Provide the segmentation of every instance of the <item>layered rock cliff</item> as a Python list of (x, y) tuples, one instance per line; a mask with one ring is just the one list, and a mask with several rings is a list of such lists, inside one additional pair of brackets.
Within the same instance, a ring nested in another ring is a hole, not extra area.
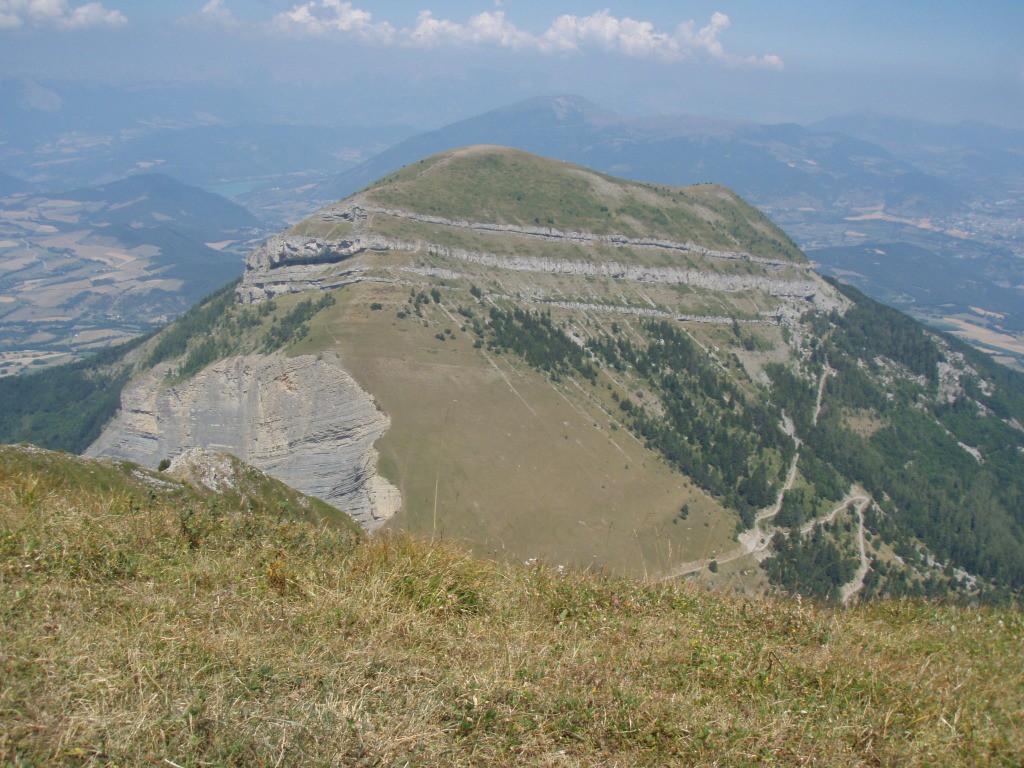
[[(344, 235), (336, 238), (294, 233), (273, 237), (249, 256), (238, 296), (244, 302), (256, 302), (278, 295), (316, 289), (329, 289), (371, 278), (366, 257), (390, 251), (429, 252), (434, 256), (504, 270), (581, 276), (598, 276), (633, 282), (652, 282), (730, 292), (757, 290), (779, 297), (810, 297), (822, 290), (822, 283), (813, 276), (806, 265), (734, 251), (713, 250), (693, 243), (654, 238), (635, 238), (615, 234), (597, 235), (583, 232), (449, 219), (395, 209), (370, 206), (357, 197), (318, 212), (310, 221), (318, 225), (331, 225), (341, 221), (347, 228)], [(421, 240), (384, 236), (369, 229), (374, 217), (509, 238), (503, 243), (507, 248), (518, 242), (559, 243), (587, 247), (595, 246), (693, 256), (706, 264), (706, 268), (655, 266), (612, 260), (586, 261), (539, 257), (445, 246)], [(752, 271), (732, 275), (715, 267), (724, 262), (746, 262)]]
[(293, 487), (342, 509), (371, 531), (400, 509), (400, 492), (377, 473), (375, 443), (389, 426), (388, 417), (378, 409), (373, 399), (342, 368), (315, 356), (249, 355), (218, 361), (184, 382), (165, 387), (166, 366), (158, 366), (127, 387), (122, 394), (122, 409), (114, 421), (87, 451), (87, 455), (125, 458), (150, 467), (196, 446), (226, 451)]

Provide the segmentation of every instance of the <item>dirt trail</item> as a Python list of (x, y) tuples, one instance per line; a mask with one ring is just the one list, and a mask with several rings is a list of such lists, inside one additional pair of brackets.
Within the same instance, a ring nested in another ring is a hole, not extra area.
[[(785, 492), (791, 488), (795, 480), (799, 451), (797, 450), (792, 460), (786, 480), (772, 505), (760, 511), (755, 517), (754, 526), (738, 536), (739, 547), (721, 555), (680, 564), (659, 577), (658, 581), (666, 581), (699, 571), (707, 567), (714, 559), (720, 564), (726, 563), (747, 555), (762, 551), (768, 546), (769, 540), (764, 534), (760, 526), (761, 522), (774, 517), (780, 510)], [(792, 422), (786, 419), (785, 426), (787, 433), (792, 434)], [(798, 448), (800, 441), (795, 437)]]
[(800, 529), (801, 534), (809, 533), (815, 526), (831, 522), (837, 515), (841, 511), (853, 503), (866, 504), (871, 499), (859, 490), (861, 489), (852, 489), (824, 518), (814, 518), (803, 525)]
[[(837, 507), (835, 507), (822, 521), (814, 520), (801, 527), (801, 533), (807, 533), (820, 522), (831, 522), (839, 512), (851, 503), (857, 503), (858, 527), (857, 532), (860, 564), (852, 580), (841, 587), (841, 599), (844, 604), (848, 603), (851, 597), (863, 588), (865, 576), (870, 568), (866, 550), (864, 512), (872, 500), (863, 489), (854, 488)], [(835, 372), (830, 366), (826, 356), (824, 370), (819, 382), (817, 397), (812, 423), (816, 426), (821, 411), (824, 389), (827, 377)]]
[(822, 405), (824, 389), (827, 377), (833, 373), (833, 369), (829, 366), (827, 356), (825, 359), (825, 367), (819, 382), (816, 403), (812, 418), (812, 424), (817, 425)]
[(847, 604), (852, 596), (861, 590), (864, 584), (864, 579), (870, 567), (866, 550), (864, 512), (871, 500), (868, 496), (861, 495), (857, 497), (860, 502), (857, 508), (858, 516), (858, 538), (860, 554), (860, 565), (852, 580), (841, 588), (841, 598), (843, 603)]
[[(793, 457), (786, 479), (773, 504), (760, 511), (755, 517), (753, 526), (738, 536), (739, 547), (715, 557), (710, 557), (679, 564), (658, 578), (659, 581), (667, 581), (696, 572), (708, 567), (713, 560), (721, 564), (728, 563), (741, 557), (763, 551), (768, 547), (770, 540), (761, 528), (761, 523), (774, 517), (779, 513), (785, 493), (792, 488), (795, 481), (801, 441), (796, 437), (793, 422), (786, 416), (782, 427), (796, 442), (797, 449)], [(826, 377), (833, 372), (827, 362), (818, 385), (817, 400), (812, 421), (816, 424), (820, 412)], [(825, 519), (829, 521), (854, 500), (863, 499), (867, 502), (866, 497), (849, 495), (834, 508)], [(816, 520), (808, 525), (812, 526), (822, 521)], [(861, 525), (861, 534), (863, 542), (863, 525)]]

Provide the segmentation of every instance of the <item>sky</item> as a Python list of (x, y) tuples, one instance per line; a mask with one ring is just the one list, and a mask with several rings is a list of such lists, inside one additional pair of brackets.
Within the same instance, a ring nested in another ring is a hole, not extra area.
[(326, 123), (389, 121), (433, 127), (534, 95), (578, 94), (626, 115), (691, 114), (774, 122), (806, 122), (854, 112), (876, 112), (948, 123), (975, 120), (1024, 129), (1024, 3), (1019, 0), (964, 2), (905, 0), (738, 0), (649, 2), (597, 0), (395, 0), (386, 3), (367, 0), (206, 0), (170, 3), (165, 0), (0, 0), (0, 78), (126, 85), (170, 84), (226, 89), (261, 104), (278, 119), (272, 100), (291, 91), (306, 119)]

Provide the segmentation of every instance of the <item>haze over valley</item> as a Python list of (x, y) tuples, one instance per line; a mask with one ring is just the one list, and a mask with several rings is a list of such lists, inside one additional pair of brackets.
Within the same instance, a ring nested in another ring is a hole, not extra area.
[[(127, 126), (86, 143), (51, 126), (16, 152), (8, 148), (8, 166), (21, 175), (8, 183), (6, 248), (17, 266), (17, 243), (29, 243), (45, 254), (57, 241), (11, 224), (32, 204), (43, 217), (39, 194), (26, 200), (31, 178), (38, 185), (95, 184), (128, 174), (172, 174), (251, 209), (262, 224), (239, 232), (236, 221), (225, 219), (219, 248), (230, 243), (242, 255), (259, 234), (269, 232), (428, 154), (474, 143), (500, 143), (640, 180), (676, 184), (710, 181), (726, 184), (757, 205), (790, 234), (820, 268), (937, 327), (954, 332), (1010, 365), (1021, 365), (1024, 328), (1021, 186), (1024, 132), (967, 125), (954, 128), (918, 121), (866, 116), (821, 121), (812, 125), (771, 125), (694, 116), (637, 118), (620, 115), (577, 96), (530, 99), (422, 134), (407, 128), (323, 128), (282, 125), (194, 126), (147, 128)], [(62, 205), (59, 193), (46, 192), (51, 207)], [(172, 211), (161, 223), (168, 229), (177, 227)], [(55, 144), (61, 146), (61, 164), (51, 162)], [(143, 329), (147, 318), (130, 316), (129, 322)], [(203, 284), (210, 291), (220, 283), (212, 277)], [(30, 273), (19, 273), (8, 280), (28, 280)], [(7, 349), (20, 347), (8, 333)], [(106, 340), (124, 338), (112, 328)], [(18, 297), (9, 291), (4, 299), (11, 305)]]
[[(251, 210), (269, 234), (409, 163), (439, 151), (480, 143), (510, 146), (633, 179), (672, 184), (723, 183), (765, 211), (826, 273), (841, 277), (873, 296), (970, 341), (1011, 365), (1020, 365), (1022, 332), (1021, 179), (1024, 174), (1024, 98), (1018, 40), (1024, 30), (1019, 11), (1004, 5), (979, 15), (951, 5), (935, 16), (915, 2), (894, 10), (874, 1), (850, 13), (739, 2), (732, 9), (696, 6), (683, 12), (628, 2), (606, 9), (573, 8), (559, 15), (535, 1), (493, 10), (369, 8), (346, 2), (274, 3), (261, 7), (247, 0), (214, 0), (174, 10), (147, 1), (127, 10), (99, 4), (17, 4), (1, 12), (0, 99), (7, 109), (0, 130), (0, 195), (33, 192), (50, 195), (155, 172), (230, 198)], [(132, 69), (100, 51), (119, 51), (136, 63)], [(3, 203), (8, 223), (23, 204)], [(130, 329), (112, 327), (106, 339), (122, 338)], [(32, 240), (34, 250), (44, 254), (51, 243)], [(10, 305), (18, 297), (6, 290), (0, 300)], [(8, 335), (7, 350), (25, 349)], [(14, 228), (4, 242), (26, 235)], [(26, 257), (5, 247), (8, 259)]]

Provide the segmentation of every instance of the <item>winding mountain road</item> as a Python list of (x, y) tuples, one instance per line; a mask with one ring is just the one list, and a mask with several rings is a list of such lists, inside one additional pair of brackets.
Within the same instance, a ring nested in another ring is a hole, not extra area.
[[(801, 441), (795, 435), (792, 421), (786, 418), (783, 425), (786, 432), (794, 437), (797, 447), (785, 481), (774, 503), (759, 512), (755, 517), (753, 526), (738, 536), (739, 547), (717, 556), (681, 563), (659, 577), (658, 581), (667, 581), (700, 571), (708, 567), (712, 561), (724, 564), (745, 556), (764, 551), (769, 545), (770, 539), (761, 528), (762, 523), (775, 517), (779, 512), (786, 491), (792, 488), (795, 481)], [(830, 522), (842, 511), (852, 504), (856, 505), (858, 516), (858, 538), (860, 553), (860, 564), (853, 578), (841, 588), (842, 600), (844, 604), (863, 587), (864, 578), (869, 568), (865, 542), (864, 511), (871, 502), (870, 496), (861, 488), (855, 486), (825, 517), (811, 520), (800, 528), (801, 535), (808, 533), (817, 525)], [(818, 384), (816, 402), (811, 422), (816, 425), (820, 414), (826, 380), (833, 372), (827, 361)]]
[[(719, 556), (705, 558), (680, 564), (658, 578), (658, 581), (668, 581), (707, 568), (713, 560), (721, 564), (764, 550), (768, 546), (769, 540), (762, 531), (760, 524), (778, 514), (786, 491), (792, 488), (796, 474), (800, 441), (796, 437), (798, 448), (794, 455), (785, 481), (774, 503), (759, 512), (755, 517), (753, 526), (738, 536), (739, 547)], [(786, 420), (787, 432), (791, 433), (792, 423)]]

